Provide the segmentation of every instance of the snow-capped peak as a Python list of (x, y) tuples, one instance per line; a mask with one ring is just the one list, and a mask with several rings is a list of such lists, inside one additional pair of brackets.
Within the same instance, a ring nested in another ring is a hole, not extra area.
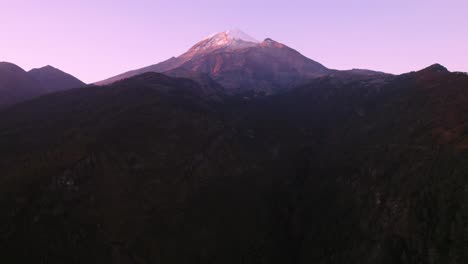
[(233, 30), (228, 30), (224, 32), (229, 36), (233, 37), (232, 38), (246, 41), (255, 43), (259, 43), (259, 41), (258, 41), (252, 37), (245, 33), (240, 30), (236, 29), (231, 29)]
[(219, 32), (212, 34), (205, 39), (211, 39), (217, 37), (222, 37), (229, 40), (239, 40), (256, 43), (259, 43), (259, 41), (258, 41), (252, 37), (238, 29), (230, 29), (232, 30), (228, 30), (221, 32)]
[(186, 53), (181, 56), (186, 57), (192, 57), (195, 55), (222, 49), (225, 50), (235, 50), (254, 46), (259, 45), (259, 41), (253, 38), (239, 30), (235, 29), (212, 34), (195, 45)]

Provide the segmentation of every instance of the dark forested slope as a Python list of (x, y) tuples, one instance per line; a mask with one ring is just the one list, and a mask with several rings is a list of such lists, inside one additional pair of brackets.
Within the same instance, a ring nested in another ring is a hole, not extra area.
[(436, 65), (424, 70), (400, 76), (326, 76), (315, 79), (308, 84), (279, 95), (263, 97), (248, 94), (226, 97), (215, 82), (204, 81), (202, 85), (190, 80), (149, 73), (100, 88), (92, 87), (52, 94), (14, 107), (0, 113), (0, 195), (0, 238), (1, 260), (7, 263), (220, 263), (461, 263), (467, 262), (468, 174), (467, 152), (468, 140), (468, 79), (466, 75), (447, 72), (442, 66)]

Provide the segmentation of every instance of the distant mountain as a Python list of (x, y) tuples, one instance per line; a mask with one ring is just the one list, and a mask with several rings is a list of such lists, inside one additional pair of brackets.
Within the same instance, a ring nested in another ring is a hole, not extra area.
[(74, 77), (50, 66), (32, 70), (27, 72), (18, 66), (14, 64), (6, 62), (0, 62), (0, 107), (4, 107), (48, 93), (58, 91), (84, 86), (85, 84)]
[(87, 85), (75, 77), (58, 69), (48, 65), (47, 66), (29, 71), (28, 74), (38, 81), (43, 88), (48, 92), (52, 92), (71, 89), (72, 88), (76, 88), (81, 87)]
[(183, 68), (188, 71), (206, 74), (226, 88), (228, 93), (240, 93), (246, 91), (257, 91), (269, 93), (285, 88), (291, 88), (305, 80), (330, 73), (331, 71), (319, 63), (309, 59), (283, 44), (274, 41), (270, 39), (260, 42), (238, 30), (230, 30), (211, 35), (196, 44), (185, 53), (178, 57), (174, 57), (164, 62), (121, 74), (95, 84), (104, 85), (146, 72), (166, 72), (170, 75), (174, 72), (179, 72), (178, 68)]
[(139, 69), (130, 71), (96, 83), (96, 85), (103, 85), (110, 84), (116, 81), (134, 76), (146, 72), (158, 72), (162, 73), (166, 71), (174, 69), (180, 66), (184, 63), (194, 58), (216, 51), (225, 51), (229, 50), (232, 51), (238, 49), (255, 46), (259, 42), (239, 30), (228, 30), (220, 33), (212, 34), (196, 44), (186, 52), (178, 57), (173, 57), (160, 63)]
[(436, 64), (425, 69), (397, 76), (358, 70), (353, 72), (335, 72), (314, 78), (306, 84), (269, 96), (224, 96), (217, 82), (208, 75), (179, 67), (172, 74), (194, 79), (176, 78), (156, 73), (146, 73), (116, 82), (110, 86), (75, 89), (40, 97), (0, 112), (0, 249), (5, 263), (32, 263), (42, 260), (48, 263), (295, 263), (357, 263), (361, 264), (468, 263), (468, 252), (466, 248), (468, 209), (468, 75), (450, 72)]
[(45, 93), (44, 89), (34, 78), (21, 68), (11, 63), (5, 62), (0, 62), (0, 107), (16, 103), (17, 102), (34, 97)]

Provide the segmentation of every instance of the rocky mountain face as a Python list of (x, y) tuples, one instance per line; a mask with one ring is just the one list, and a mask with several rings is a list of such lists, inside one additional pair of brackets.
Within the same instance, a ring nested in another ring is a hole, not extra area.
[[(206, 74), (225, 87), (226, 91), (232, 94), (238, 94), (250, 91), (271, 94), (292, 88), (313, 78), (325, 75), (332, 72), (320, 64), (305, 57), (296, 51), (284, 45), (269, 39), (268, 39), (255, 46), (231, 52), (217, 52), (211, 53), (189, 60), (179, 67), (192, 71)], [(171, 70), (166, 73), (171, 75)]]
[(85, 86), (85, 84), (74, 77), (50, 66), (48, 66), (38, 69), (34, 69), (28, 72), (11, 63), (5, 62), (0, 62), (0, 108), (12, 105), (16, 103), (49, 93), (74, 88)]
[(158, 72), (170, 75), (181, 70), (205, 74), (226, 88), (227, 93), (236, 94), (251, 91), (269, 94), (283, 90), (289, 89), (312, 78), (325, 75), (333, 71), (328, 69), (319, 63), (307, 58), (296, 51), (282, 44), (269, 39), (259, 42), (242, 32), (237, 30), (215, 33), (196, 44), (185, 53), (178, 57), (174, 57), (161, 63), (125, 73), (97, 83), (97, 85), (105, 85), (146, 72)]
[[(239, 263), (465, 263), (468, 259), (466, 244), (468, 211), (467, 151), (468, 141), (468, 75), (449, 72), (440, 65), (399, 76), (365, 73), (335, 72), (314, 78), (308, 83), (271, 96), (260, 96), (251, 92), (228, 95), (213, 77), (214, 68), (193, 72), (194, 63), (173, 73), (193, 80), (148, 73), (98, 88), (91, 87), (47, 95), (0, 112), (0, 239), (1, 259), (6, 263)], [(270, 51), (268, 45), (282, 45), (269, 41), (243, 51), (256, 50), (248, 56)], [(295, 64), (297, 68), (314, 68), (312, 64)], [(283, 47), (273, 47), (289, 54), (295, 52)], [(252, 60), (243, 65), (255, 65)]]
[(236, 30), (232, 31), (227, 31), (214, 34), (211, 35), (197, 43), (186, 52), (178, 57), (173, 57), (160, 63), (139, 69), (130, 71), (107, 79), (96, 83), (96, 85), (104, 85), (111, 84), (117, 81), (148, 72), (156, 72), (161, 73), (178, 68), (180, 66), (184, 63), (190, 60), (213, 52), (228, 51), (233, 51), (254, 46), (256, 46), (258, 42), (251, 37), (240, 31)]

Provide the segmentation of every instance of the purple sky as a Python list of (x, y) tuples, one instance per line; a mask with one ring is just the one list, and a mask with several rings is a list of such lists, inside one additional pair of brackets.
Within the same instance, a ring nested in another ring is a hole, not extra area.
[(233, 0), (229, 1), (201, 0), (194, 1), (122, 0), (86, 0), (74, 1), (52, 0), (0, 0), (0, 61), (11, 61), (27, 70), (50, 64), (74, 75), (86, 82), (98, 81), (125, 71), (153, 64), (182, 53), (199, 40), (212, 33), (232, 28), (238, 28), (260, 40), (268, 37), (284, 43), (330, 68), (340, 69), (365, 68), (395, 73), (401, 73), (419, 69), (436, 62), (441, 63), (453, 71), (468, 71), (468, 1), (464, 0), (401, 0), (385, 1), (369, 0), (325, 1), (301, 0), (277, 1)]

